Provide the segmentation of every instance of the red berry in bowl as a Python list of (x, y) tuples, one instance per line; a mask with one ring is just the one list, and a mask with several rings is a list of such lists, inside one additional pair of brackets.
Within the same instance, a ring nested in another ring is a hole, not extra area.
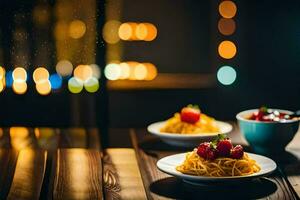
[(201, 157), (206, 159), (207, 157), (207, 151), (210, 147), (210, 143), (208, 142), (203, 142), (205, 143), (201, 143), (198, 147), (197, 150), (197, 154)]
[(218, 151), (218, 155), (224, 157), (228, 157), (230, 154), (231, 150), (233, 147), (230, 139), (224, 139), (226, 140), (222, 140), (217, 143), (217, 147), (216, 148)]
[(181, 121), (193, 124), (199, 121), (200, 117), (200, 110), (196, 108), (190, 107), (186, 107), (181, 110), (181, 116), (180, 114), (181, 120)]
[(217, 150), (212, 148), (208, 148), (206, 154), (206, 159), (211, 160), (213, 160), (217, 158), (218, 152)]
[(234, 159), (239, 159), (243, 157), (244, 151), (242, 146), (241, 145), (237, 145), (231, 150), (230, 157)]

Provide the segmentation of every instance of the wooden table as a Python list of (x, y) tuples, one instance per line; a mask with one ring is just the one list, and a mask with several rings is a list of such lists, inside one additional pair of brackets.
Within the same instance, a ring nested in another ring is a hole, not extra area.
[[(145, 129), (123, 129), (122, 133), (127, 132), (132, 142), (131, 148), (115, 148), (101, 149), (99, 133), (97, 129), (82, 129), (76, 128), (72, 129), (28, 128), (18, 128), (13, 129), (5, 128), (0, 130), (0, 199), (138, 199), (229, 199), (300, 199), (300, 163), (297, 159), (289, 160), (280, 157), (277, 163), (279, 167), (273, 175), (238, 185), (221, 185), (195, 187), (184, 183), (180, 180), (160, 172), (156, 167), (157, 160), (165, 156), (180, 152), (188, 151), (191, 149), (181, 149), (164, 144), (157, 138), (147, 133)], [(288, 148), (296, 157), (300, 157), (300, 133)], [(233, 142), (248, 145), (236, 129), (231, 134)], [(111, 130), (111, 136), (120, 134), (120, 129)]]

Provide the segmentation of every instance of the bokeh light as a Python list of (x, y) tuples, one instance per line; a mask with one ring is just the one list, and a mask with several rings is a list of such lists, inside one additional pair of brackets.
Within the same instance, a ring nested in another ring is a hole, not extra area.
[(80, 38), (85, 34), (86, 30), (86, 26), (84, 22), (80, 20), (74, 20), (70, 23), (69, 30), (69, 36), (74, 39), (78, 39)]
[(135, 31), (135, 36), (136, 34), (137, 39), (141, 40), (145, 40), (148, 34), (148, 30), (146, 29), (148, 29), (146, 25), (147, 24), (141, 23), (139, 24), (138, 24)]
[(74, 77), (73, 77), (69, 79), (68, 83), (68, 87), (69, 91), (76, 94), (76, 93), (80, 93), (82, 91), (83, 87), (83, 82), (81, 80)]
[(131, 80), (136, 80), (135, 71), (136, 66), (140, 65), (139, 64), (138, 62), (132, 61), (128, 61), (130, 62), (125, 62), (128, 64), (130, 68), (130, 74), (128, 79)]
[(134, 76), (136, 80), (142, 80), (146, 79), (148, 73), (147, 70), (146, 66), (143, 64), (141, 63), (137, 65), (134, 69)]
[(36, 88), (37, 92), (41, 95), (48, 95), (51, 91), (51, 84), (49, 80), (48, 79), (46, 80), (40, 81), (36, 83)]
[(143, 23), (146, 25), (147, 29), (147, 35), (145, 39), (143, 40), (147, 41), (151, 41), (154, 40), (157, 36), (157, 29), (153, 24), (149, 23)]
[(71, 75), (73, 71), (73, 67), (72, 63), (68, 60), (61, 60), (57, 63), (56, 68), (56, 72), (62, 76), (67, 76)]
[(224, 66), (220, 68), (217, 73), (217, 78), (220, 83), (224, 85), (230, 85), (235, 81), (237, 76), (236, 72), (233, 67), (228, 66)]
[(4, 85), (2, 81), (0, 81), (0, 92), (2, 92), (3, 91), (5, 86)]
[(218, 28), (221, 34), (222, 33), (224, 35), (228, 36), (233, 34), (235, 32), (236, 26), (235, 21), (232, 19), (221, 18), (218, 23)]
[(119, 64), (120, 69), (121, 71), (119, 79), (128, 79), (130, 76), (130, 66), (125, 62), (123, 62)]
[(27, 73), (25, 69), (21, 67), (18, 67), (14, 69), (12, 73), (13, 80), (16, 81), (22, 81), (26, 82), (27, 78)]
[(47, 69), (43, 67), (39, 67), (35, 69), (33, 73), (33, 79), (35, 83), (36, 83), (50, 79), (49, 78), (49, 73)]
[(49, 82), (50, 80), (51, 88), (55, 90), (57, 89), (60, 89), (62, 85), (62, 81), (63, 81), (61, 76), (60, 75), (55, 73), (55, 74), (50, 75)]
[(90, 64), (90, 66), (92, 70), (92, 76), (98, 79), (102, 78), (101, 77), (101, 71), (100, 67), (96, 64)]
[(4, 68), (0, 66), (0, 79), (6, 78), (5, 77), (5, 69)]
[(230, 41), (223, 41), (219, 44), (218, 51), (220, 56), (226, 59), (230, 59), (234, 57), (235, 56), (237, 51), (236, 47), (234, 43)]
[(119, 38), (123, 40), (133, 40), (137, 37), (135, 37), (135, 32), (137, 25), (137, 23), (134, 23), (130, 22), (128, 23), (124, 23), (120, 25), (118, 32)]
[(27, 90), (27, 83), (23, 81), (14, 81), (12, 85), (13, 91), (17, 94), (24, 94)]
[(219, 12), (222, 17), (227, 18), (232, 18), (236, 15), (237, 9), (237, 8), (234, 2), (230, 1), (224, 1), (219, 4)]
[(7, 71), (7, 73), (5, 75), (6, 83), (6, 87), (10, 87), (8, 88), (12, 87), (13, 82), (12, 71)]
[(156, 78), (157, 74), (157, 68), (151, 63), (142, 63), (146, 66), (147, 70), (147, 78), (146, 76), (145, 80), (152, 80)]
[(104, 26), (102, 32), (103, 37), (106, 42), (110, 44), (114, 44), (118, 42), (119, 42), (120, 38), (119, 37), (118, 32), (121, 22), (114, 20), (109, 20), (111, 21), (107, 21)]
[(121, 70), (119, 64), (113, 63), (109, 63), (111, 64), (107, 64), (104, 70), (104, 74), (107, 79), (110, 80), (116, 80), (120, 78), (121, 74)]
[(78, 65), (74, 70), (74, 77), (81, 80), (81, 81), (85, 81), (93, 76), (93, 72), (92, 69), (90, 65)]
[(99, 82), (97, 78), (93, 77), (90, 78), (84, 82), (84, 87), (86, 90), (87, 91), (91, 93), (92, 93), (96, 92), (99, 88)]

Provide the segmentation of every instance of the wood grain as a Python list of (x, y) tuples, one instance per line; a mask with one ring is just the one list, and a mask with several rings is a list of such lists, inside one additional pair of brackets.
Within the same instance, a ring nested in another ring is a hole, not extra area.
[[(146, 130), (139, 130), (139, 133), (132, 129), (131, 134), (132, 142), (137, 155), (137, 159), (143, 175), (142, 176), (145, 186), (148, 199), (183, 199), (198, 198), (221, 199), (225, 197), (235, 199), (298, 199), (296, 197), (280, 170), (268, 178), (264, 178), (231, 186), (223, 185), (215, 185), (196, 187), (186, 184), (177, 178), (171, 177), (159, 171), (156, 166), (156, 163), (160, 158), (170, 154), (187, 151), (179, 148), (179, 151), (169, 151), (175, 148), (165, 145), (146, 132)], [(238, 137), (233, 140), (238, 141)]]
[(293, 188), (299, 199), (300, 199), (300, 163), (295, 163), (297, 164), (290, 164), (285, 167), (284, 170), (285, 173), (289, 182)]
[(104, 185), (105, 199), (109, 199), (138, 200), (147, 199), (144, 187), (139, 169), (137, 163), (134, 150), (126, 148), (121, 148), (117, 149), (108, 149), (105, 151), (104, 162)]
[(26, 199), (30, 200), (39, 199), (46, 165), (47, 154), (44, 150), (23, 149), (19, 153), (13, 179), (9, 193), (7, 199)]
[(57, 164), (54, 183), (53, 199), (103, 199), (102, 190), (102, 171), (101, 156), (99, 151), (90, 150), (82, 149), (59, 149), (57, 152)]
[(87, 148), (87, 130), (82, 128), (69, 128), (67, 129), (60, 129), (59, 144), (59, 148)]

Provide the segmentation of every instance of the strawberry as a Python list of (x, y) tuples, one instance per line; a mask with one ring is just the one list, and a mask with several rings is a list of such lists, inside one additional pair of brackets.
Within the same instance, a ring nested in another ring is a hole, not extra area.
[(223, 139), (225, 140), (220, 140), (217, 144), (217, 145), (216, 149), (218, 150), (218, 154), (219, 156), (228, 157), (230, 154), (231, 150), (233, 147), (230, 139)]
[(211, 148), (210, 147), (210, 143), (208, 142), (203, 142), (205, 143), (202, 143), (198, 146), (197, 150), (197, 154), (201, 157), (206, 159), (207, 157), (207, 153), (206, 155), (207, 149)]
[(212, 148), (208, 148), (206, 152), (206, 159), (211, 160), (213, 160), (217, 158), (218, 152), (217, 150)]
[(189, 107), (184, 107), (181, 111), (181, 116), (180, 114), (181, 120), (181, 121), (193, 124), (199, 121), (200, 117), (200, 112), (199, 108), (191, 106), (187, 106)]
[(243, 157), (244, 151), (242, 146), (241, 145), (237, 145), (231, 150), (230, 157), (234, 159), (239, 159)]

